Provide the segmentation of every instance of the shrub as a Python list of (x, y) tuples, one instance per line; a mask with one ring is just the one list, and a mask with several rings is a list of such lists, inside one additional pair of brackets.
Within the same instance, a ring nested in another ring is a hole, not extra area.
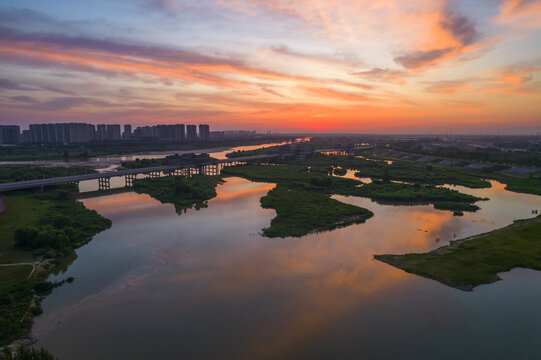
[(70, 218), (64, 215), (57, 215), (53, 220), (53, 226), (57, 229), (62, 229), (73, 224)]

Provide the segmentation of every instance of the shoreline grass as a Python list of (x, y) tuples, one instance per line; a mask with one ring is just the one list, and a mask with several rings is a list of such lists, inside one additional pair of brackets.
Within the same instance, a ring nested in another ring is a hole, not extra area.
[(532, 219), (518, 220), (509, 226), (486, 233), (451, 242), (451, 244), (426, 253), (416, 253), (400, 255), (385, 254), (381, 255), (374, 255), (374, 258), (408, 272), (434, 280), (446, 285), (465, 291), (472, 291), (477, 285), (488, 284), (500, 280), (498, 273), (505, 272), (518, 267), (541, 270), (541, 216)]
[[(32, 317), (41, 313), (40, 300), (57, 285), (45, 280), (65, 258), (76, 259), (75, 249), (90, 241), (95, 234), (111, 226), (110, 220), (104, 218), (95, 211), (86, 209), (83, 204), (75, 200), (74, 188), (55, 188), (46, 193), (37, 193), (21, 192), (2, 194), (7, 206), (6, 211), (0, 214), (0, 264), (5, 265), (0, 267), (0, 347), (7, 345), (16, 340), (27, 337), (32, 323)], [(22, 228), (27, 235), (23, 246), (20, 236)]]
[(261, 204), (263, 208), (271, 208), (275, 210), (277, 214), (271, 221), (270, 227), (263, 229), (263, 234), (268, 237), (300, 237), (311, 233), (330, 230), (364, 222), (374, 214), (369, 210), (332, 199), (327, 195), (311, 191), (305, 191), (292, 189), (279, 185), (260, 199)]

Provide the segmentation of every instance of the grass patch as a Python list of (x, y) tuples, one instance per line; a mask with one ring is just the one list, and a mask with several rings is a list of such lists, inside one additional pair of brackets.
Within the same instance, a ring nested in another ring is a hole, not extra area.
[(191, 177), (177, 176), (169, 176), (157, 178), (152, 178), (138, 179), (133, 182), (133, 187), (136, 192), (149, 194), (149, 195), (163, 203), (170, 203), (174, 205), (177, 213), (180, 214), (191, 208), (199, 209), (207, 206), (207, 201), (213, 198), (217, 195), (216, 190), (217, 185), (224, 182), (219, 176), (196, 175)]
[(393, 163), (388, 165), (386, 161), (382, 161), (375, 159), (368, 159), (351, 156), (334, 156), (319, 155), (303, 161), (303, 164), (310, 166), (328, 167), (337, 166), (347, 169), (356, 170), (356, 177), (370, 177), (376, 179), (385, 179), (416, 183), (438, 185), (450, 184), (461, 185), (472, 188), (485, 188), (490, 187), (490, 183), (476, 176), (460, 173), (441, 165), (420, 163), (410, 160), (393, 159)]
[(263, 235), (270, 237), (285, 237), (289, 236), (300, 237), (313, 232), (325, 231), (358, 223), (362, 223), (373, 215), (372, 211), (355, 206), (343, 203), (330, 198), (326, 195), (315, 192), (290, 189), (279, 185), (260, 200), (263, 208), (271, 208), (276, 210), (277, 215), (271, 222), (271, 226), (267, 228), (263, 229)]
[(32, 265), (17, 265), (15, 266), (0, 266), (0, 293), (4, 292), (4, 289), (11, 286), (16, 284), (28, 278), (32, 270)]
[(470, 195), (461, 193), (455, 190), (429, 185), (394, 183), (372, 182), (356, 189), (355, 195), (360, 196), (368, 197), (378, 202), (385, 204), (434, 204), (434, 207), (441, 210), (460, 211), (475, 211), (480, 208), (472, 203), (483, 199)]
[(70, 176), (83, 174), (94, 173), (94, 169), (90, 167), (79, 166), (67, 167), (49, 167), (29, 165), (0, 165), (0, 183), (20, 181), (32, 180), (57, 177)]
[(541, 270), (541, 215), (533, 219), (516, 221), (510, 226), (487, 233), (460, 240), (454, 241), (449, 245), (424, 254), (386, 255), (375, 255), (374, 258), (414, 274), (433, 279), (449, 286), (463, 290), (470, 291), (478, 285), (491, 283), (500, 280), (498, 273), (508, 271), (517, 267)]
[(360, 181), (349, 179), (329, 176), (329, 171), (321, 167), (308, 167), (304, 165), (272, 165), (268, 166), (256, 165), (245, 165), (241, 166), (227, 167), (222, 170), (223, 175), (242, 177), (253, 181), (270, 182), (277, 183), (293, 189), (319, 192), (327, 194), (340, 194), (347, 195), (352, 193), (361, 183)]

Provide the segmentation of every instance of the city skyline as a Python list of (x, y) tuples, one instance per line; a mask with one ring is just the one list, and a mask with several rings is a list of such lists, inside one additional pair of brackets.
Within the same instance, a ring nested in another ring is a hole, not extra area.
[(282, 1), (208, 0), (193, 2), (172, 0), (96, 1), (91, 6), (65, 1), (22, 1), (0, 1), (1, 32), (0, 37), (0, 87), (1, 125), (18, 125), (26, 129), (30, 123), (75, 122), (142, 125), (206, 123), (216, 130), (250, 128), (258, 131), (303, 132), (482, 133), (527, 133), (540, 131), (541, 114), (541, 2), (528, 0), (466, 1), (425, 0), (409, 4), (394, 0), (376, 1), (341, 1), (339, 5), (319, 0)]

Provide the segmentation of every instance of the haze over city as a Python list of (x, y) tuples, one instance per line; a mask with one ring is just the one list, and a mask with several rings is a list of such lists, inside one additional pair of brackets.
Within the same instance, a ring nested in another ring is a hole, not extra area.
[(208, 123), (215, 130), (247, 129), (288, 132), (317, 131), (348, 132), (451, 132), (526, 133), (539, 131), (541, 115), (541, 2), (524, 0), (466, 1), (423, 0), (410, 3), (396, 0), (374, 1), (333, 1), (310, 0), (288, 1), (209, 0), (195, 1), (159, 0), (77, 2), (64, 0), (48, 1), (0, 1), (0, 123), (19, 125), (24, 128), (33, 123), (60, 122), (149, 125), (187, 123)]

